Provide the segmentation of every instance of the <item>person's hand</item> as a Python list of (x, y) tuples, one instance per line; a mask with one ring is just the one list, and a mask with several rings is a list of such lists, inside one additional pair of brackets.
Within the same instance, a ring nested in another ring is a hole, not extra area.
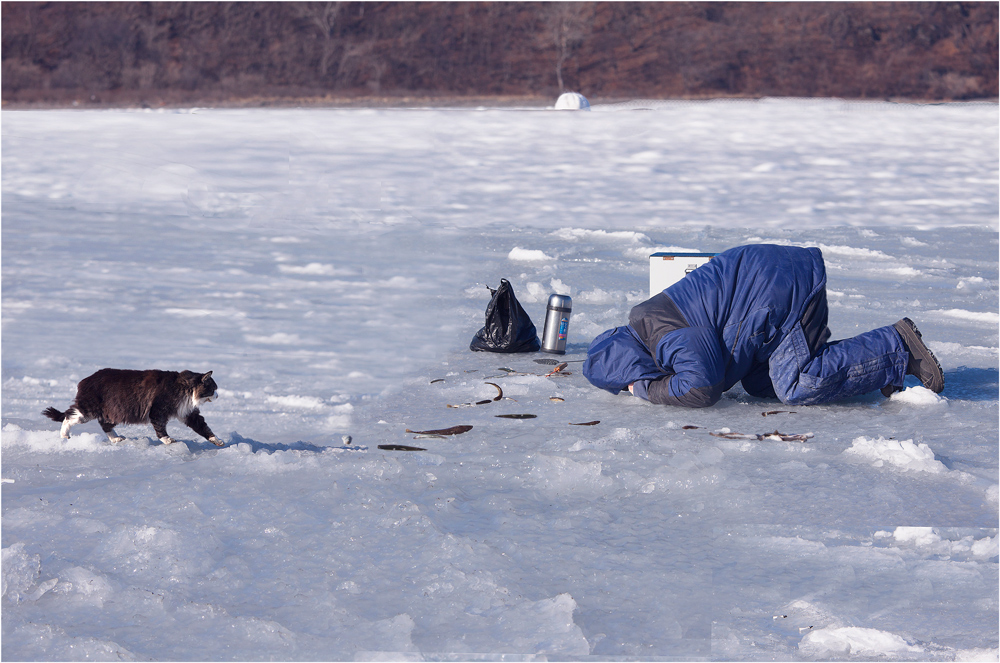
[(634, 391), (633, 388), (635, 383), (634, 382), (630, 384), (629, 383), (628, 388), (630, 394), (634, 395)]

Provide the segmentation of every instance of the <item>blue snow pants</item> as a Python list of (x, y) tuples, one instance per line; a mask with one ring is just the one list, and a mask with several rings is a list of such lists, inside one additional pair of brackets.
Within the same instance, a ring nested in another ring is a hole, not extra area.
[(847, 339), (825, 343), (814, 354), (810, 350), (801, 326), (797, 324), (778, 346), (768, 361), (770, 378), (776, 395), (781, 402), (792, 405), (808, 405), (824, 403), (872, 392), (888, 385), (902, 386), (909, 358), (900, 336), (892, 326), (882, 327)]

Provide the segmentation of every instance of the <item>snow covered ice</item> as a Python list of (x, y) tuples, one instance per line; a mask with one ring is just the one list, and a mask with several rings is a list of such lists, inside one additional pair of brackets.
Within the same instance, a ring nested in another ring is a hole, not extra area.
[[(815, 660), (998, 660), (998, 113), (996, 104), (910, 105), (819, 100), (594, 104), (588, 114), (537, 109), (76, 111), (3, 112), (2, 656), (11, 660), (530, 660), (554, 659)], [(912, 317), (944, 367), (947, 385), (940, 397), (913, 383), (887, 400), (878, 393), (827, 406), (789, 408), (734, 389), (705, 411), (666, 408), (593, 389), (579, 371), (589, 341), (648, 296), (648, 254), (658, 251), (716, 251), (756, 241), (820, 247), (827, 261), (831, 326), (835, 339)], [(220, 450), (175, 421), (167, 428), (179, 443), (163, 447), (148, 426), (119, 426), (125, 442), (110, 444), (95, 421), (78, 427), (67, 441), (40, 410), (70, 405), (78, 381), (101, 367), (214, 371), (221, 397), (201, 410), (226, 447)], [(467, 347), (501, 278), (507, 278), (540, 332), (549, 293), (573, 296), (565, 372), (532, 360), (553, 356), (470, 353)], [(718, 438), (711, 433), (758, 433), (812, 433), (806, 442)], [(473, 425), (465, 434), (434, 438), (404, 432)], [(423, 447), (422, 453), (379, 450), (394, 444)]]

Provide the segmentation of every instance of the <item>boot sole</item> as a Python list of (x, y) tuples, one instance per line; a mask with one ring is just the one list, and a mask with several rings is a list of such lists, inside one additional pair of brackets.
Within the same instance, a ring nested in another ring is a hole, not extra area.
[(908, 318), (904, 318), (893, 325), (900, 334), (911, 355), (916, 358), (923, 366), (933, 366), (936, 372), (932, 370), (925, 380), (923, 376), (918, 376), (925, 387), (936, 393), (943, 391), (944, 385), (944, 379), (943, 370), (938, 360), (922, 340), (922, 336), (913, 321)]

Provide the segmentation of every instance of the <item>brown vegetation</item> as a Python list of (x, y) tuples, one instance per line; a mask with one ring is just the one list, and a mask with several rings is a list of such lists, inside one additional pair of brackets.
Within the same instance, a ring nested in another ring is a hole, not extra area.
[(134, 105), (245, 103), (249, 101), (337, 103), (360, 97), (405, 98), (539, 97), (549, 100), (563, 90), (577, 90), (591, 98), (660, 98), (789, 96), (933, 100), (997, 99), (998, 93), (997, 2), (778, 2), (412, 2), (3, 2), (2, 7), (2, 97), (5, 105), (91, 103)]

